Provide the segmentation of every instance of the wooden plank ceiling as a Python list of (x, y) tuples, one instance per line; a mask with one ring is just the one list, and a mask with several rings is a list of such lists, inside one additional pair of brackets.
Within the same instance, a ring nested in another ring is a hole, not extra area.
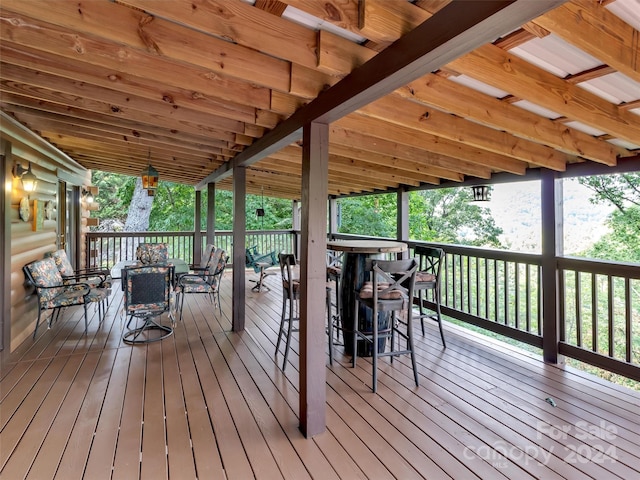
[[(450, 0), (255, 0), (171, 0), (61, 0), (45, 1), (3, 0), (0, 6), (0, 107), (87, 168), (136, 175), (151, 161), (162, 179), (196, 185), (380, 52), (445, 8)], [(513, 30), (502, 32), (493, 40), (330, 124), (329, 194), (335, 195), (489, 178), (499, 171), (522, 176), (529, 169), (544, 167), (559, 171), (576, 162), (593, 162), (613, 166), (619, 158), (636, 155), (640, 147), (640, 57), (638, 24), (640, 0), (572, 0)], [(294, 141), (248, 167), (247, 192), (294, 199), (300, 198), (301, 144)], [(230, 188), (230, 178), (219, 181), (219, 188)]]

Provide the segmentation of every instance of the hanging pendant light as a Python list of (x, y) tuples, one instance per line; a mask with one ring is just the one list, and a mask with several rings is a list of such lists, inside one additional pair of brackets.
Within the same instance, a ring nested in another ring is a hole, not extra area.
[(485, 201), (489, 201), (489, 187), (486, 185), (478, 185), (476, 186), (472, 186), (473, 201), (476, 202)]
[(145, 190), (146, 189), (149, 196), (153, 196), (158, 187), (159, 177), (158, 172), (155, 168), (151, 166), (150, 161), (150, 151), (149, 149), (148, 161), (148, 165), (141, 174), (142, 186)]
[(264, 203), (264, 187), (260, 187), (262, 188), (262, 195), (261, 204), (261, 208), (256, 209), (256, 213), (257, 217), (263, 217), (265, 216)]

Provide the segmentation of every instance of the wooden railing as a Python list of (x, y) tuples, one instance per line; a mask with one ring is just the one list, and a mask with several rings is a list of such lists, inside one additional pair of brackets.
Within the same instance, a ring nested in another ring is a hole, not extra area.
[[(559, 331), (558, 353), (640, 381), (640, 266), (628, 264), (563, 257), (557, 257), (558, 290), (557, 295)], [(446, 254), (442, 280), (442, 310), (445, 315), (538, 347), (543, 347), (544, 319), (557, 317), (543, 314), (543, 295), (555, 295), (542, 281), (542, 255), (454, 245), (429, 243), (444, 249)], [(193, 261), (193, 232), (112, 232), (106, 233), (92, 232), (87, 234), (87, 252), (94, 254), (87, 259), (87, 265), (109, 268), (118, 261), (135, 259), (135, 245), (141, 242), (168, 242), (170, 256), (183, 259), (189, 263)], [(256, 245), (260, 252), (281, 251), (297, 253), (298, 232), (291, 230), (246, 232), (246, 246)], [(232, 231), (217, 231), (215, 239), (216, 245), (226, 250), (232, 256)], [(369, 237), (338, 234), (332, 238), (352, 239)], [(410, 255), (415, 245), (427, 243), (410, 241)]]
[[(625, 371), (620, 371), (620, 363), (640, 366), (640, 265), (634, 264), (601, 261), (568, 257), (560, 257), (558, 261), (560, 299), (560, 329), (561, 333), (559, 349), (560, 353), (614, 372), (629, 376)], [(634, 378), (640, 381), (640, 375)]]
[[(640, 265), (629, 264), (563, 257), (557, 257), (557, 273), (560, 280), (557, 295), (559, 334), (558, 350), (561, 354), (640, 381)], [(556, 319), (555, 314), (543, 315), (543, 295), (555, 295), (554, 290), (542, 283), (542, 256), (538, 255), (464, 246), (410, 241), (410, 255), (417, 244), (441, 247), (446, 253), (442, 276), (442, 310), (443, 314), (534, 346), (542, 348), (545, 318)], [(367, 237), (337, 234), (331, 238), (353, 239)]]
[[(194, 259), (194, 232), (88, 232), (86, 236), (87, 248), (86, 266), (110, 269), (118, 261), (135, 259), (135, 251), (138, 244), (145, 242), (158, 243), (162, 242), (168, 244), (169, 257), (182, 259), (189, 263), (199, 263), (200, 259)], [(297, 252), (297, 232), (290, 230), (272, 230), (268, 231), (251, 231), (246, 234), (246, 247), (256, 246), (261, 253), (273, 251)], [(215, 231), (215, 243), (217, 247), (223, 248), (233, 259), (232, 231)], [(200, 251), (204, 250), (205, 237), (203, 232), (203, 244)]]

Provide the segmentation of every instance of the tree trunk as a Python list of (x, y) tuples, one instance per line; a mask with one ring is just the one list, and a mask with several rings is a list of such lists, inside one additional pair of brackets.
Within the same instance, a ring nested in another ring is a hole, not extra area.
[(150, 213), (154, 197), (153, 196), (149, 196), (146, 190), (142, 188), (141, 178), (137, 177), (134, 193), (129, 208), (127, 218), (124, 229), (124, 231), (129, 231), (142, 232), (148, 230)]

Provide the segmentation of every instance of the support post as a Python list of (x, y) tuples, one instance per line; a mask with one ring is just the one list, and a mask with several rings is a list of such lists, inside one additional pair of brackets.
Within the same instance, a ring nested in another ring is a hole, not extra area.
[(328, 223), (329, 227), (329, 232), (328, 232), (330, 236), (333, 234), (337, 233), (338, 229), (337, 218), (338, 220), (337, 207), (337, 200), (335, 196), (331, 196), (328, 203), (329, 213)]
[(245, 326), (245, 280), (246, 220), (246, 167), (235, 166), (233, 170), (233, 263), (232, 318), (232, 330), (235, 332), (243, 331)]
[(300, 355), (300, 393), (299, 402), (300, 428), (307, 439), (326, 431), (326, 350), (325, 313), (327, 209), (328, 175), (328, 124), (314, 123), (305, 125), (303, 132), (302, 187), (302, 221), (301, 244)]
[(12, 192), (12, 181), (13, 179), (11, 171), (13, 162), (11, 152), (11, 143), (3, 138), (0, 141), (0, 157), (2, 160), (2, 169), (0, 172), (0, 179), (4, 187), (0, 199), (0, 212), (3, 227), (0, 236), (0, 263), (1, 267), (0, 286), (0, 351), (6, 350), (8, 353), (10, 349), (11, 333), (11, 215), (10, 215)]
[(563, 196), (562, 181), (554, 171), (546, 169), (541, 169), (542, 255), (543, 339), (543, 357), (546, 362), (553, 363), (562, 363), (559, 353), (560, 324), (559, 309), (559, 272), (557, 262), (557, 257), (563, 254)]
[(292, 228), (295, 232), (294, 237), (294, 243), (293, 247), (295, 256), (296, 258), (300, 258), (300, 232), (301, 228), (300, 207), (300, 202), (297, 200), (292, 200)]
[(195, 265), (199, 264), (202, 256), (202, 242), (201, 221), (202, 211), (201, 190), (195, 190), (194, 220), (194, 239), (193, 252), (191, 262), (194, 266)]
[(206, 226), (206, 244), (215, 244), (215, 232), (216, 206), (215, 197), (216, 191), (215, 184), (216, 183), (212, 182), (207, 184), (207, 203)]
[[(397, 191), (397, 240), (403, 242), (408, 241), (409, 237), (409, 194), (406, 188), (402, 188)], [(398, 258), (409, 258), (410, 252), (406, 251), (398, 254)]]

